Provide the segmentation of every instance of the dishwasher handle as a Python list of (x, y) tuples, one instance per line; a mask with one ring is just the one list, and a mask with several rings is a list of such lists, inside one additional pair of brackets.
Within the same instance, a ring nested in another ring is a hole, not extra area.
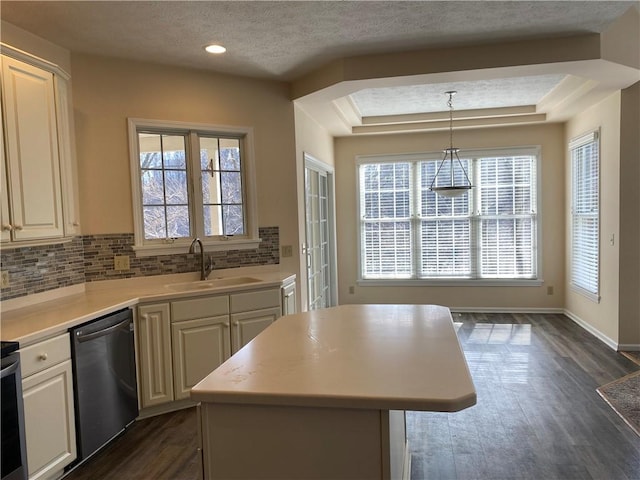
[(131, 318), (126, 318), (126, 319), (114, 325), (98, 331), (90, 333), (83, 334), (81, 330), (76, 331), (76, 341), (80, 342), (84, 342), (92, 340), (109, 334), (123, 326), (131, 322)]
[(20, 365), (19, 360), (19, 359), (13, 362), (7, 366), (2, 368), (0, 372), (0, 378), (4, 378), (9, 376), (10, 375), (15, 373), (18, 369)]

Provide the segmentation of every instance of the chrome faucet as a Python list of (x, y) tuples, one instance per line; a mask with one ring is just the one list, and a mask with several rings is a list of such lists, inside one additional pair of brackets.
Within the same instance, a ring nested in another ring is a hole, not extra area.
[(199, 246), (200, 250), (200, 280), (203, 281), (207, 279), (213, 269), (211, 257), (207, 254), (206, 263), (205, 262), (205, 258), (203, 245), (200, 239), (197, 236), (192, 242), (189, 248), (188, 253), (192, 254), (195, 253), (195, 248), (196, 242)]

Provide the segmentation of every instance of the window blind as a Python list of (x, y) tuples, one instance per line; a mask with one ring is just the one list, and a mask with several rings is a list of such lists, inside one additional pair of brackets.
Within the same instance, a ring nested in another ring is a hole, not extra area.
[(534, 278), (536, 271), (536, 218), (535, 211), (536, 199), (535, 164), (531, 156), (483, 158), (479, 160), (480, 192), (480, 209), (481, 277), (486, 278)]
[[(437, 195), (429, 189), (441, 160), (420, 158), (415, 155), (407, 155), (408, 161), (398, 161), (398, 157), (388, 161), (359, 162), (360, 234), (360, 248), (361, 278), (367, 279), (537, 279), (536, 155), (505, 155), (503, 151), (500, 155), (471, 155), (467, 158), (461, 158), (461, 162), (474, 181), (473, 193), (451, 198)], [(436, 179), (449, 177), (449, 165), (446, 161)], [(465, 182), (464, 173), (455, 168), (456, 182)]]
[(570, 141), (570, 146), (572, 162), (572, 225), (571, 284), (595, 296), (599, 295), (599, 146), (598, 133), (594, 132)]

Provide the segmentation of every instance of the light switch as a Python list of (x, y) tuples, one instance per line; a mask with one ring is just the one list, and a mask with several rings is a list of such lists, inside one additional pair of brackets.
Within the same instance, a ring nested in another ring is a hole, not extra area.
[(610, 236), (609, 241), (610, 245), (613, 246), (615, 245), (615, 234), (612, 233)]

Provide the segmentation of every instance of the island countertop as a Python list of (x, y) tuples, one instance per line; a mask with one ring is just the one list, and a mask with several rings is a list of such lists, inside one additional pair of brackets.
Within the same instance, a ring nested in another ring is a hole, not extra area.
[(392, 410), (416, 410), (451, 412), (463, 409), (476, 404), (476, 392), (448, 308), (434, 305), (346, 305), (282, 317), (193, 388), (191, 394), (192, 400), (221, 404), (248, 404)]

